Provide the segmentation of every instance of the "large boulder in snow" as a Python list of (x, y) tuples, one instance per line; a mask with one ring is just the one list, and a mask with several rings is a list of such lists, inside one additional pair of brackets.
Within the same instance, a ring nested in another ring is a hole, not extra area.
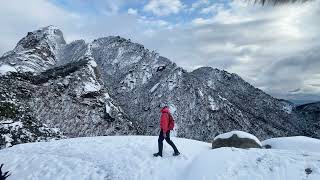
[(243, 149), (252, 148), (262, 148), (262, 145), (258, 138), (251, 134), (241, 131), (232, 131), (227, 133), (221, 134), (215, 137), (213, 142), (212, 143), (212, 147), (213, 149), (223, 147), (228, 147), (245, 148)]

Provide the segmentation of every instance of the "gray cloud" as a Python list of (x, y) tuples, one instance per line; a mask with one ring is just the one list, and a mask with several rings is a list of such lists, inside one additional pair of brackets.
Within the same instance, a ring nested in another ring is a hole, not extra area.
[(319, 53), (320, 46), (311, 49), (299, 52), (292, 56), (288, 58), (282, 59), (268, 66), (264, 69), (260, 75), (261, 80), (259, 83), (264, 85), (266, 91), (276, 93), (284, 97), (288, 95), (303, 94), (311, 94), (320, 95), (320, 86), (316, 86), (320, 83), (320, 51)]

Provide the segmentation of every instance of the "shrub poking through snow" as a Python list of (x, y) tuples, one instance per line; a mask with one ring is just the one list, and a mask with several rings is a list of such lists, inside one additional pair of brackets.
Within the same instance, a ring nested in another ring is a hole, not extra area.
[(251, 134), (245, 132), (239, 131), (232, 131), (227, 133), (221, 134), (215, 137), (213, 142), (212, 143), (212, 149), (223, 147), (233, 147), (246, 149), (249, 148), (260, 148), (263, 146), (262, 145), (258, 138)]
[(311, 174), (312, 173), (312, 169), (310, 168), (306, 168), (305, 171), (307, 175)]
[(9, 174), (9, 171), (7, 171), (3, 173), (2, 170), (3, 164), (1, 164), (0, 167), (0, 180), (4, 180), (12, 174)]

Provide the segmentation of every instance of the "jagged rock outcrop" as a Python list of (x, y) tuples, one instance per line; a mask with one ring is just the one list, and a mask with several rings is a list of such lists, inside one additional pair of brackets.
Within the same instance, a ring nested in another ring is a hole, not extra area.
[(0, 58), (0, 65), (9, 65), (17, 71), (22, 72), (33, 72), (35, 73), (46, 70), (52, 67), (56, 64), (58, 58), (58, 54), (62, 46), (66, 44), (65, 40), (64, 40), (62, 32), (57, 28), (53, 26), (49, 26), (32, 32), (28, 32), (27, 36), (21, 39), (13, 50), (6, 53)]
[[(3, 107), (3, 113), (1, 110), (0, 131), (2, 138), (0, 144), (2, 147), (16, 144), (41, 140), (47, 140), (51, 138), (58, 139), (65, 136), (70, 137), (104, 135), (142, 134), (135, 122), (130, 121), (126, 115), (113, 99), (109, 96), (108, 91), (100, 77), (101, 77), (100, 71), (95, 62), (89, 55), (87, 51), (87, 45), (82, 41), (76, 41), (69, 44), (65, 44), (61, 31), (52, 27), (47, 27), (27, 34), (27, 36), (20, 41), (15, 49), (1, 57), (0, 66), (5, 66), (4, 70), (9, 66), (9, 72), (4, 72), (0, 78), (1, 88), (1, 103), (9, 105), (12, 101), (15, 108), (22, 105), (28, 110), (20, 111), (8, 111), (7, 105)], [(47, 64), (48, 60), (43, 57), (38, 57), (38, 54), (32, 56), (30, 55), (26, 61), (15, 57), (21, 55), (20, 48), (36, 49), (40, 46), (51, 51), (53, 56), (49, 58), (51, 63)], [(54, 39), (56, 33), (59, 37)], [(40, 58), (42, 63), (37, 63)], [(30, 122), (33, 126), (27, 126)], [(61, 135), (60, 130), (65, 135)]]
[[(134, 123), (128, 120), (125, 115), (108, 94), (107, 90), (103, 87), (103, 83), (97, 78), (98, 72), (94, 63), (89, 59), (84, 59), (74, 63), (72, 63), (45, 71), (37, 75), (32, 75), (29, 73), (15, 73), (1, 78), (2, 83), (3, 92), (10, 92), (11, 89), (24, 89), (28, 92), (27, 97), (15, 97), (14, 100), (24, 104), (27, 104), (35, 119), (49, 126), (61, 129), (66, 136), (71, 137), (85, 136), (104, 135), (127, 134), (139, 134), (138, 130), (134, 127)], [(13, 98), (5, 100), (9, 103)]]
[[(30, 33), (20, 41), (14, 50), (4, 54), (0, 59), (0, 78), (6, 86), (2, 86), (4, 92), (14, 89), (26, 88), (31, 92), (28, 98), (22, 97), (15, 100), (24, 103), (29, 106), (36, 120), (53, 128), (59, 128), (67, 137), (124, 134), (139, 134), (154, 135), (158, 134), (159, 112), (159, 106), (164, 103), (170, 107), (176, 122), (176, 130), (177, 136), (201, 140), (211, 140), (215, 134), (237, 129), (251, 133), (262, 139), (278, 136), (299, 135), (304, 133), (299, 126), (304, 122), (299, 120), (300, 116), (292, 113), (288, 103), (274, 98), (246, 82), (239, 76), (222, 70), (204, 67), (189, 73), (166, 58), (153, 51), (150, 51), (143, 46), (118, 36), (113, 36), (97, 39), (90, 43), (80, 40), (65, 44), (62, 33), (59, 29), (51, 26)], [(7, 98), (6, 102), (12, 100)]]

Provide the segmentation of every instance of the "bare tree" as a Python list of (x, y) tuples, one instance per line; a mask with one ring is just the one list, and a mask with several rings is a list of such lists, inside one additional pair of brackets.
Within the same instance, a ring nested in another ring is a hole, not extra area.
[(4, 180), (12, 174), (9, 174), (9, 171), (3, 173), (2, 170), (3, 164), (1, 164), (0, 167), (0, 180)]

